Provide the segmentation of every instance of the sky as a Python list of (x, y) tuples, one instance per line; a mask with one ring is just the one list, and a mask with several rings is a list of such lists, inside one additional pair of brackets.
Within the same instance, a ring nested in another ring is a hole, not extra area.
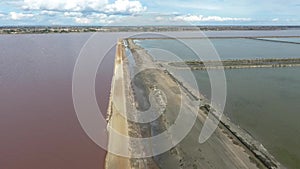
[(35, 25), (98, 25), (103, 26), (126, 25), (210, 25), (300, 25), (300, 0), (184, 0), (186, 1), (178, 0), (0, 0), (0, 26)]

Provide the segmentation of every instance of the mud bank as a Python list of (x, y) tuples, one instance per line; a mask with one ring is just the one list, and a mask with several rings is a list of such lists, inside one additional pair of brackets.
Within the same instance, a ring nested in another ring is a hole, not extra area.
[(182, 68), (194, 70), (198, 70), (217, 69), (235, 69), (256, 68), (272, 68), (285, 67), (289, 67), (300, 66), (300, 58), (288, 58), (286, 59), (257, 59), (253, 60), (249, 59), (235, 60), (213, 61), (204, 61), (206, 62), (200, 61), (194, 61), (178, 62), (174, 62), (166, 63), (170, 66), (172, 66), (178, 68)]
[[(300, 36), (293, 35), (289, 36), (278, 36), (274, 35), (268, 36), (256, 36), (254, 35), (250, 37), (248, 36), (241, 36), (243, 35), (237, 36), (231, 36), (233, 35), (225, 36), (215, 36), (217, 35), (211, 36), (203, 36), (206, 35), (204, 31), (203, 34), (198, 33), (198, 35), (203, 35), (201, 36), (183, 36), (179, 38), (182, 39), (229, 39), (244, 38), (257, 40), (261, 40), (262, 37), (263, 38), (299, 38)], [(173, 40), (177, 38), (166, 36), (164, 37), (160, 36), (158, 37), (152, 37), (142, 38), (144, 37), (138, 38), (133, 38), (136, 40), (168, 40), (172, 39)], [(268, 41), (272, 41), (274, 40), (265, 40)], [(278, 42), (279, 41), (274, 41), (276, 42)], [(281, 40), (280, 42), (282, 42)], [(262, 39), (263, 40), (265, 39)]]

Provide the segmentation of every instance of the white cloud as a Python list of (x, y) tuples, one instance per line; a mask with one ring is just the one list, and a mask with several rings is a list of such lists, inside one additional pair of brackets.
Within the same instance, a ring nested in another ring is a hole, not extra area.
[(155, 20), (158, 21), (164, 21), (165, 19), (165, 18), (161, 16), (159, 16), (155, 17)]
[(20, 20), (21, 19), (34, 17), (34, 14), (30, 14), (20, 13), (14, 12), (10, 12), (9, 15), (12, 20)]
[(195, 15), (183, 15), (179, 16), (172, 17), (171, 20), (176, 21), (194, 22), (217, 22), (234, 21), (250, 21), (253, 19), (249, 18), (242, 18), (228, 17), (212, 16)]
[(79, 17), (75, 18), (75, 22), (81, 24), (89, 24), (93, 21), (91, 19), (87, 18), (77, 18)]
[(108, 3), (108, 0), (24, 0), (24, 4), (23, 7), (24, 9), (35, 10), (49, 10), (68, 11), (75, 11), (94, 10), (98, 10)]
[(120, 0), (116, 0), (113, 4), (109, 4), (105, 6), (104, 11), (108, 13), (125, 13), (134, 14), (146, 11), (147, 8), (142, 6), (142, 4), (138, 1)]
[(92, 14), (80, 17), (76, 17), (74, 18), (76, 23), (83, 24), (93, 24), (91, 23), (95, 24), (99, 23), (104, 24), (109, 24), (114, 22), (115, 20), (120, 18), (120, 16), (114, 15), (109, 15), (101, 13), (92, 13)]
[(146, 10), (146, 6), (145, 8), (139, 1), (135, 0), (116, 0), (115, 2), (111, 3), (110, 4), (108, 0), (24, 0), (23, 7), (23, 9), (28, 10), (36, 10), (53, 11), (74, 12), (82, 12), (86, 11), (93, 12), (105, 13), (116, 14), (134, 14), (142, 12)]
[(275, 18), (271, 20), (274, 22), (278, 22), (279, 20), (279, 18)]
[(175, 0), (165, 0), (163, 1), (158, 1), (157, 4), (158, 5), (160, 6), (171, 7), (179, 9), (185, 9), (187, 10), (191, 9), (200, 10), (218, 10), (222, 9), (222, 4), (221, 6), (219, 1), (218, 3), (212, 2), (208, 2), (210, 3), (203, 1), (196, 1), (192, 2), (188, 1), (181, 1), (177, 3), (172, 2)]
[[(21, 0), (23, 10), (30, 10), (43, 15), (53, 16), (57, 16), (57, 18), (67, 17), (68, 19), (72, 19), (75, 23), (82, 24), (110, 24), (121, 18), (125, 15), (133, 15), (141, 13), (147, 9), (139, 0), (115, 0), (111, 1), (107, 0)], [(11, 18), (18, 19), (25, 16), (14, 14), (15, 15)]]
[(50, 11), (44, 10), (40, 12), (40, 14), (45, 15), (54, 16), (58, 14), (60, 12), (54, 11)]
[(64, 12), (64, 16), (69, 17), (81, 17), (83, 14), (80, 12)]
[(122, 19), (122, 16), (112, 15), (107, 15), (95, 14), (94, 16), (96, 21), (103, 24), (110, 24), (115, 22), (115, 21), (120, 19), (121, 17)]

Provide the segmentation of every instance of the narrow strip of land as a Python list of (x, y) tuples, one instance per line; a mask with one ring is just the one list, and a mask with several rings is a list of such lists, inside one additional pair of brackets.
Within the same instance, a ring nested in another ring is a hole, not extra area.
[(254, 68), (270, 68), (283, 67), (287, 67), (300, 66), (300, 58), (287, 58), (283, 59), (252, 59), (254, 60), (249, 59), (233, 60), (213, 61), (195, 61), (175, 62), (169, 62), (165, 64), (178, 68), (188, 68), (192, 70), (196, 70), (217, 69), (233, 69)]
[(116, 132), (128, 137), (128, 125), (126, 117), (123, 116), (126, 111), (126, 107), (124, 105), (127, 101), (125, 97), (125, 86), (124, 77), (123, 62), (124, 56), (120, 41), (117, 46), (114, 76), (112, 82), (111, 96), (110, 101), (110, 105), (108, 113), (109, 122), (107, 127), (109, 131), (109, 135), (108, 152), (106, 158), (106, 168), (113, 169), (127, 169), (131, 168), (130, 158), (119, 156), (115, 154), (117, 150), (121, 151), (124, 147), (128, 147), (129, 143), (125, 140), (121, 140), (117, 138)]

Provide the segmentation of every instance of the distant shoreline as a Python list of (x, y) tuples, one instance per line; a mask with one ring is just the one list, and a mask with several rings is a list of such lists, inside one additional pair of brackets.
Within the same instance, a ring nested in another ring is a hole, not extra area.
[(76, 33), (85, 32), (167, 32), (188, 31), (228, 31), (232, 30), (239, 31), (264, 31), (287, 30), (300, 30), (300, 26), (2, 26), (0, 29), (0, 34), (36, 34), (59, 33), (71, 33), (78, 32)]

